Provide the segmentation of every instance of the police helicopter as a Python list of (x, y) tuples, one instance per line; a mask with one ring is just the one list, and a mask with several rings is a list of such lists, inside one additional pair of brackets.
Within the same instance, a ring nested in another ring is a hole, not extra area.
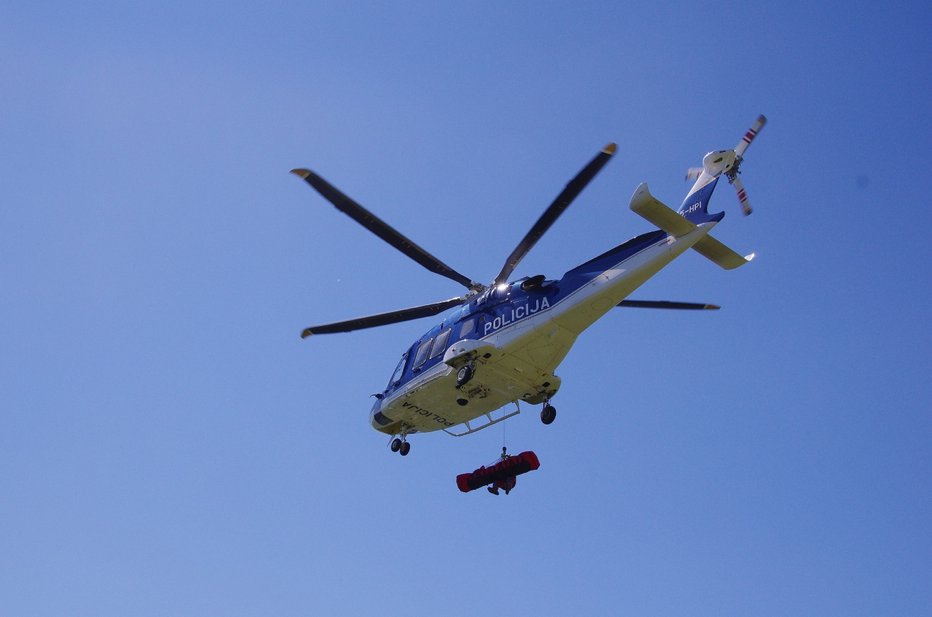
[(570, 181), (513, 250), (488, 286), (453, 269), (307, 168), (292, 170), (339, 210), (430, 271), (453, 280), (467, 289), (463, 295), (424, 305), (306, 328), (300, 336), (349, 332), (447, 313), (404, 352), (384, 390), (373, 395), (375, 400), (370, 413), (371, 427), (390, 436), (390, 449), (404, 456), (410, 452), (409, 435), (440, 430), (459, 437), (493, 426), (520, 413), (520, 402), (542, 406), (540, 417), (544, 424), (553, 423), (557, 412), (551, 401), (562, 385), (555, 372), (580, 334), (615, 306), (695, 310), (719, 308), (713, 305), (677, 302), (628, 300), (629, 294), (690, 248), (727, 270), (747, 264), (755, 255), (741, 256), (709, 234), (725, 213), (708, 214), (709, 199), (722, 175), (734, 186), (745, 215), (752, 211), (739, 174), (746, 150), (767, 120), (761, 115), (734, 149), (706, 153), (701, 167), (690, 169), (686, 178), (696, 180), (676, 212), (652, 196), (646, 183), (639, 184), (630, 201), (630, 209), (660, 229), (637, 236), (565, 272), (561, 278), (551, 280), (540, 274), (508, 282), (516, 266), (612, 157), (617, 145), (609, 143)]

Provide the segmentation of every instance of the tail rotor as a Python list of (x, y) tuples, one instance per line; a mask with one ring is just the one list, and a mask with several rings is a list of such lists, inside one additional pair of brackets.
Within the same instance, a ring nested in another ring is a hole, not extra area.
[(734, 150), (737, 158), (740, 159), (749, 146), (766, 123), (767, 119), (764, 115), (759, 115), (756, 121), (738, 144)]
[[(687, 172), (686, 179), (696, 181), (684, 202), (683, 207), (694, 205), (695, 201), (693, 196), (710, 186), (718, 177), (725, 176), (735, 188), (738, 198), (745, 216), (749, 215), (752, 211), (745, 188), (739, 176), (744, 153), (766, 123), (766, 116), (760, 115), (752, 126), (745, 134), (734, 149), (720, 150), (707, 153), (703, 159), (701, 167), (690, 168)], [(700, 194), (700, 205), (709, 198), (707, 194)]]
[(729, 175), (728, 178), (730, 183), (735, 187), (739, 201), (745, 216), (750, 215), (752, 211), (751, 206), (747, 197), (745, 189), (742, 182), (736, 173), (734, 176)]
[(752, 126), (738, 143), (734, 150), (734, 164), (728, 169), (724, 173), (728, 179), (729, 183), (733, 185), (735, 189), (744, 214), (746, 216), (751, 214), (752, 209), (743, 184), (739, 177), (740, 171), (740, 165), (743, 160), (743, 155), (765, 124), (767, 120), (764, 115), (760, 115)]

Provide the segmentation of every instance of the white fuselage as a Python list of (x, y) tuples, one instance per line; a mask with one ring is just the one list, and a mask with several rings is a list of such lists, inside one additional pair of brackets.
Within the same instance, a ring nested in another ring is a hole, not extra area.
[[(511, 402), (524, 401), (534, 404), (545, 402), (556, 393), (560, 383), (554, 372), (581, 333), (674, 259), (707, 235), (715, 222), (696, 226), (694, 231), (679, 237), (668, 235), (597, 274), (573, 291), (552, 304), (514, 311), (519, 318), (500, 320), (481, 332), (478, 340), (462, 341), (476, 350), (471, 357), (476, 367), (474, 378), (460, 388), (456, 384), (457, 363), (453, 360), (438, 363), (377, 402), (372, 411), (372, 425), (377, 430), (390, 434), (433, 431), (450, 428), (489, 414)], [(390, 424), (376, 422), (374, 417), (378, 412), (392, 419)]]

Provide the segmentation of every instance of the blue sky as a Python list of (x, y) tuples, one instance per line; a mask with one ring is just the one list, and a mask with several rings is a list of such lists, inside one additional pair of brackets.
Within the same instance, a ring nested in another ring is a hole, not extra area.
[[(932, 603), (932, 421), (929, 250), (932, 133), (928, 116), (932, 13), (926, 3), (757, 3), (625, 5), (614, 3), (174, 3), (34, 3), (0, 8), (0, 144), (0, 282), (0, 614), (17, 616), (407, 614), (922, 615)], [(367, 424), (368, 394), (382, 388), (402, 351), (431, 325), (430, 320), (301, 342), (304, 326), (447, 298), (462, 290), (420, 268), (336, 211), (287, 170), (301, 165), (314, 169), (467, 276), (490, 281), (518, 240), (573, 174), (609, 140), (619, 152), (514, 273), (556, 275), (650, 227), (626, 206), (641, 181), (672, 206), (685, 195), (684, 172), (710, 150), (733, 146), (760, 112), (771, 120), (749, 152), (742, 176), (757, 212), (745, 220), (727, 185), (719, 188), (711, 207), (728, 211), (716, 237), (759, 258), (740, 271), (726, 272), (688, 253), (637, 292), (639, 298), (715, 302), (724, 308), (713, 315), (617, 310), (585, 333), (560, 369), (559, 419), (545, 428), (534, 410), (476, 436), (420, 435), (404, 460)], [(513, 452), (533, 448), (543, 463), (508, 498), (456, 491), (454, 476), (493, 458), (505, 441)]]

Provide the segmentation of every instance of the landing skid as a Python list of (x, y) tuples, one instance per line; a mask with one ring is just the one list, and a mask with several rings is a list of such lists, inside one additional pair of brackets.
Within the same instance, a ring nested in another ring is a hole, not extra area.
[(520, 407), (517, 401), (515, 401), (516, 410), (512, 412), (508, 413), (503, 412), (502, 416), (498, 418), (493, 418), (492, 413), (483, 414), (488, 421), (484, 424), (475, 427), (471, 426), (470, 422), (466, 421), (462, 423), (466, 428), (466, 431), (458, 433), (453, 432), (447, 429), (443, 429), (444, 432), (455, 437), (460, 437), (472, 434), (486, 428), (492, 426), (519, 414), (521, 412)]

